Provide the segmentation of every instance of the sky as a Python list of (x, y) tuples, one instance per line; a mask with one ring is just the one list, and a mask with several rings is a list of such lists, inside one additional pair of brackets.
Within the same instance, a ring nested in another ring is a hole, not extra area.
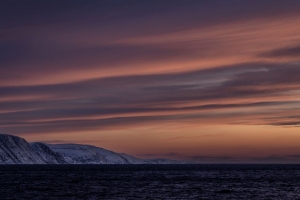
[(20, 136), (31, 142), (36, 141), (51, 143), (73, 143), (90, 144), (118, 152), (126, 153), (142, 158), (164, 158), (193, 161), (199, 163), (300, 163), (300, 1), (296, 0), (189, 0), (185, 1), (173, 0), (162, 1), (158, 0), (145, 1), (135, 0), (104, 0), (100, 1), (82, 0), (56, 0), (50, 1), (28, 0), (5, 0), (0, 2), (0, 132)]

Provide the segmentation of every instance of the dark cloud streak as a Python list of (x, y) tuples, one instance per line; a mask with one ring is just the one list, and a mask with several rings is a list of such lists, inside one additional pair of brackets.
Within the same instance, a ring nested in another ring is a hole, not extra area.
[(265, 57), (279, 58), (284, 57), (294, 57), (300, 59), (300, 45), (297, 46), (289, 47), (288, 47), (272, 50), (272, 51), (261, 54), (260, 55), (260, 56)]

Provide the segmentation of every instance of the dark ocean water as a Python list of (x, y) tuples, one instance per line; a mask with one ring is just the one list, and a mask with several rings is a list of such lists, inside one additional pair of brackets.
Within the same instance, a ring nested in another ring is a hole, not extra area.
[(300, 199), (300, 165), (2, 165), (0, 168), (0, 200), (9, 199)]

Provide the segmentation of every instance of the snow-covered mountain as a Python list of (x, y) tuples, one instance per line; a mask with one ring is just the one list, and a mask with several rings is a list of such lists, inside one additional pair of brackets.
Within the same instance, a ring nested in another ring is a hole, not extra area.
[(2, 134), (0, 134), (0, 163), (3, 164), (41, 164), (45, 163), (41, 157), (34, 151), (28, 143), (27, 141), (22, 138), (10, 135)]
[(0, 164), (182, 164), (185, 162), (163, 159), (153, 159), (149, 160), (136, 158), (130, 155), (125, 154), (121, 154), (101, 148), (90, 145), (74, 144), (48, 144), (39, 142), (29, 143), (24, 139), (16, 136), (0, 134)]

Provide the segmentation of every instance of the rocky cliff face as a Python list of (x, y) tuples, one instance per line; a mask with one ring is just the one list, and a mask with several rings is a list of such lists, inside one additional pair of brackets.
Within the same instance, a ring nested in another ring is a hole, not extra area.
[(168, 160), (164, 159), (159, 159), (149, 160), (136, 158), (132, 156), (125, 154), (121, 154), (101, 148), (90, 145), (72, 144), (49, 144), (37, 142), (31, 143), (30, 144), (22, 138), (15, 136), (3, 134), (0, 134), (0, 164), (183, 164), (179, 161)]

